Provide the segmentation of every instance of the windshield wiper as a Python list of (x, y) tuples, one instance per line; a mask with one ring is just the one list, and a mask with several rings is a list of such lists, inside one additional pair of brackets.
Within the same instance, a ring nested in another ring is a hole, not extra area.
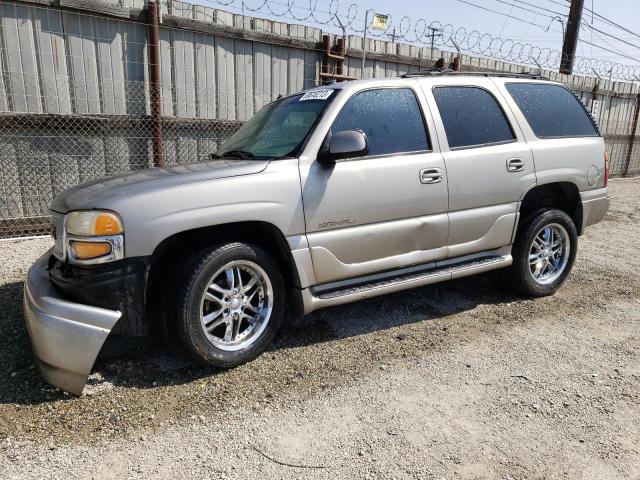
[(211, 158), (230, 158), (251, 159), (255, 157), (255, 156), (252, 152), (240, 150), (231, 150), (222, 154), (223, 155), (217, 154), (211, 154)]

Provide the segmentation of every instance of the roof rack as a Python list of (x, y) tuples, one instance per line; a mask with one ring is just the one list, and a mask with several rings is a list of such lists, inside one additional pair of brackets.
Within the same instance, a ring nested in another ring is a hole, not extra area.
[(430, 76), (452, 75), (457, 76), (474, 76), (497, 77), (512, 77), (517, 78), (540, 79), (548, 80), (548, 78), (540, 75), (525, 72), (519, 73), (498, 71), (498, 72), (455, 71), (450, 69), (433, 69), (425, 71), (406, 73), (400, 76), (402, 78), (406, 78)]

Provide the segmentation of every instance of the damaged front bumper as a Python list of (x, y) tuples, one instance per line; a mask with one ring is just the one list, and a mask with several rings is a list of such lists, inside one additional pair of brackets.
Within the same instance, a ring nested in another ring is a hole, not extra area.
[(24, 288), (24, 316), (35, 354), (44, 377), (48, 383), (77, 396), (81, 395), (96, 358), (105, 340), (121, 316), (121, 312), (68, 301), (63, 298), (50, 281), (47, 266), (52, 251), (48, 251), (29, 270)]

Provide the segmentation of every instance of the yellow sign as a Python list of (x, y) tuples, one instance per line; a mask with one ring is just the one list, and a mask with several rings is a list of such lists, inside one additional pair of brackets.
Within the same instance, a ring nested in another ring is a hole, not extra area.
[(387, 25), (389, 17), (388, 15), (384, 15), (375, 13), (373, 15), (373, 19), (371, 27), (374, 29), (383, 30), (387, 30)]

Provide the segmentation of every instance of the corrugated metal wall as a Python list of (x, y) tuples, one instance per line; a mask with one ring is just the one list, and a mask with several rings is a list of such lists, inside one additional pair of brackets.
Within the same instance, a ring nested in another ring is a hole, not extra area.
[[(149, 113), (148, 91), (147, 24), (126, 20), (88, 15), (28, 4), (4, 2), (0, 4), (0, 48), (2, 52), (2, 75), (0, 79), (0, 112), (67, 114), (141, 115)], [(163, 93), (163, 115), (190, 118), (245, 120), (253, 115), (256, 109), (280, 95), (298, 91), (316, 84), (320, 52), (208, 34), (181, 29), (161, 27), (161, 69)], [(315, 42), (321, 41), (321, 31), (314, 28), (263, 21), (285, 31), (289, 27), (302, 29), (299, 37)], [(241, 22), (245, 17), (228, 14), (231, 21)], [(227, 13), (217, 11), (220, 18)]]
[[(0, 237), (37, 231), (35, 219), (45, 216), (54, 194), (75, 184), (98, 177), (150, 166), (152, 161), (147, 35), (143, 0), (109, 0), (107, 13), (102, 13), (55, 8), (28, 1), (0, 2)], [(205, 159), (244, 121), (272, 99), (316, 85), (320, 71), (322, 31), (315, 28), (241, 16), (203, 6), (174, 1), (162, 4), (163, 20), (160, 30), (161, 82), (164, 135), (164, 156), (167, 164)], [(629, 83), (600, 81), (598, 121), (606, 135), (614, 175), (622, 172), (628, 155), (628, 137), (638, 89)], [(453, 54), (415, 46), (368, 39), (364, 78), (394, 76), (415, 71), (443, 56), (448, 64)], [(546, 71), (542, 74), (570, 85), (590, 107), (596, 79)], [(462, 56), (463, 69), (522, 72), (522, 66), (489, 59)], [(351, 35), (347, 40), (346, 74), (361, 78), (362, 38)], [(636, 145), (630, 157), (629, 173), (640, 172), (640, 145)]]

